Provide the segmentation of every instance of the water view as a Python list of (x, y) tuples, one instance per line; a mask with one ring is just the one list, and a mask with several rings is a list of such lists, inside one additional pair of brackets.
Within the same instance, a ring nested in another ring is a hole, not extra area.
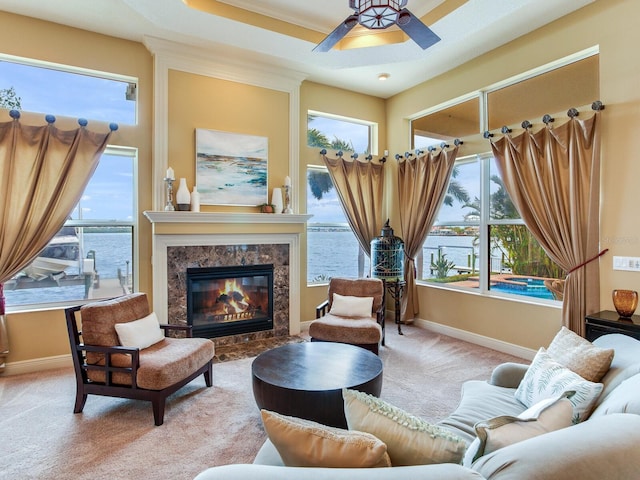
[[(133, 265), (131, 256), (132, 248), (132, 232), (118, 232), (116, 233), (85, 233), (82, 238), (83, 247), (81, 257), (86, 258), (90, 251), (95, 253), (95, 268), (99, 275), (101, 280), (118, 279), (119, 268), (121, 275), (132, 274)], [(84, 284), (67, 286), (39, 288), (32, 288), (12, 290), (7, 286), (4, 291), (7, 306), (26, 305), (37, 303), (57, 302), (84, 299), (85, 289)], [(80, 273), (79, 267), (71, 267), (64, 272), (68, 275), (76, 275)]]
[[(307, 280), (309, 284), (327, 282), (329, 278), (338, 276), (355, 277), (359, 276), (358, 259), (359, 246), (354, 234), (346, 227), (341, 229), (316, 227), (310, 224), (308, 230), (308, 252), (315, 252), (311, 254), (308, 253)], [(447, 272), (447, 276), (475, 272), (477, 273), (480, 265), (474, 241), (476, 237), (472, 235), (435, 235), (431, 234), (423, 246), (422, 266), (420, 278), (424, 280), (436, 279), (436, 272), (432, 271), (431, 261), (438, 258), (438, 251), (456, 266)], [(512, 274), (503, 264), (503, 259), (499, 257), (491, 257), (492, 272), (502, 272), (499, 276), (492, 275), (492, 291), (545, 299), (554, 300), (553, 294), (544, 286), (542, 278), (525, 278)], [(476, 274), (476, 280), (470, 280), (460, 284), (468, 287), (479, 288)], [(365, 276), (369, 273), (369, 259), (365, 255), (363, 272)]]

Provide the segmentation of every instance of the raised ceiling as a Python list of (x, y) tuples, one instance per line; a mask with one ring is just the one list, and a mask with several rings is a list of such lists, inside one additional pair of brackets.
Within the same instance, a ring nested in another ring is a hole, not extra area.
[[(313, 52), (312, 48), (351, 13), (348, 0), (112, 0), (0, 0), (0, 10), (33, 17), (113, 36), (141, 42), (148, 36), (229, 53), (231, 58), (291, 70), (312, 81), (386, 98), (440, 74), (582, 7), (596, 0), (409, 0), (407, 8), (424, 21), (443, 40), (424, 51), (395, 27), (376, 34), (359, 27), (336, 49), (325, 53)], [(377, 80), (380, 73), (387, 73), (391, 76), (384, 82)]]

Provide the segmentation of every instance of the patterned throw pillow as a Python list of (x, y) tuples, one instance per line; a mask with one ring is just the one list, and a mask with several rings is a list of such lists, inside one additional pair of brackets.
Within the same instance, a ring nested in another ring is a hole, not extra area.
[(614, 349), (605, 349), (598, 347), (565, 327), (563, 327), (556, 335), (547, 349), (548, 354), (559, 363), (587, 380), (594, 382), (599, 382), (608, 371), (614, 355)]
[(280, 414), (262, 409), (261, 413), (264, 426), (270, 440), (277, 450), (286, 466), (310, 467), (347, 468), (390, 467), (391, 463), (384, 443), (372, 435), (364, 432), (352, 432), (348, 430), (325, 426), (316, 422)]
[(515, 393), (515, 398), (529, 408), (542, 400), (558, 396), (565, 392), (576, 391), (569, 398), (574, 408), (573, 424), (586, 420), (603, 388), (602, 384), (588, 381), (576, 374), (553, 359), (544, 348), (540, 348)]
[(408, 465), (417, 465), (441, 463), (461, 463), (467, 444), (463, 439), (443, 428), (431, 424), (381, 400), (371, 395), (353, 390), (343, 389), (343, 394), (347, 423), (350, 430), (356, 430), (370, 433), (385, 443), (393, 466)]

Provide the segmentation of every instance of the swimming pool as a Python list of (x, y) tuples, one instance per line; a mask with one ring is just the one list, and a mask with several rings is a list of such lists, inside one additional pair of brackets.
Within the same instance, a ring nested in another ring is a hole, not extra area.
[(490, 289), (494, 291), (537, 298), (553, 300), (554, 299), (553, 295), (544, 285), (544, 280), (536, 278), (512, 277), (505, 277), (505, 278), (491, 285)]

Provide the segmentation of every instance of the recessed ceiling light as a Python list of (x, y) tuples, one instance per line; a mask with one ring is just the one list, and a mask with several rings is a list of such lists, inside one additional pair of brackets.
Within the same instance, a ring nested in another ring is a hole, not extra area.
[(390, 76), (390, 74), (386, 73), (382, 73), (380, 74), (379, 74), (378, 78), (380, 81), (384, 81), (388, 79)]

